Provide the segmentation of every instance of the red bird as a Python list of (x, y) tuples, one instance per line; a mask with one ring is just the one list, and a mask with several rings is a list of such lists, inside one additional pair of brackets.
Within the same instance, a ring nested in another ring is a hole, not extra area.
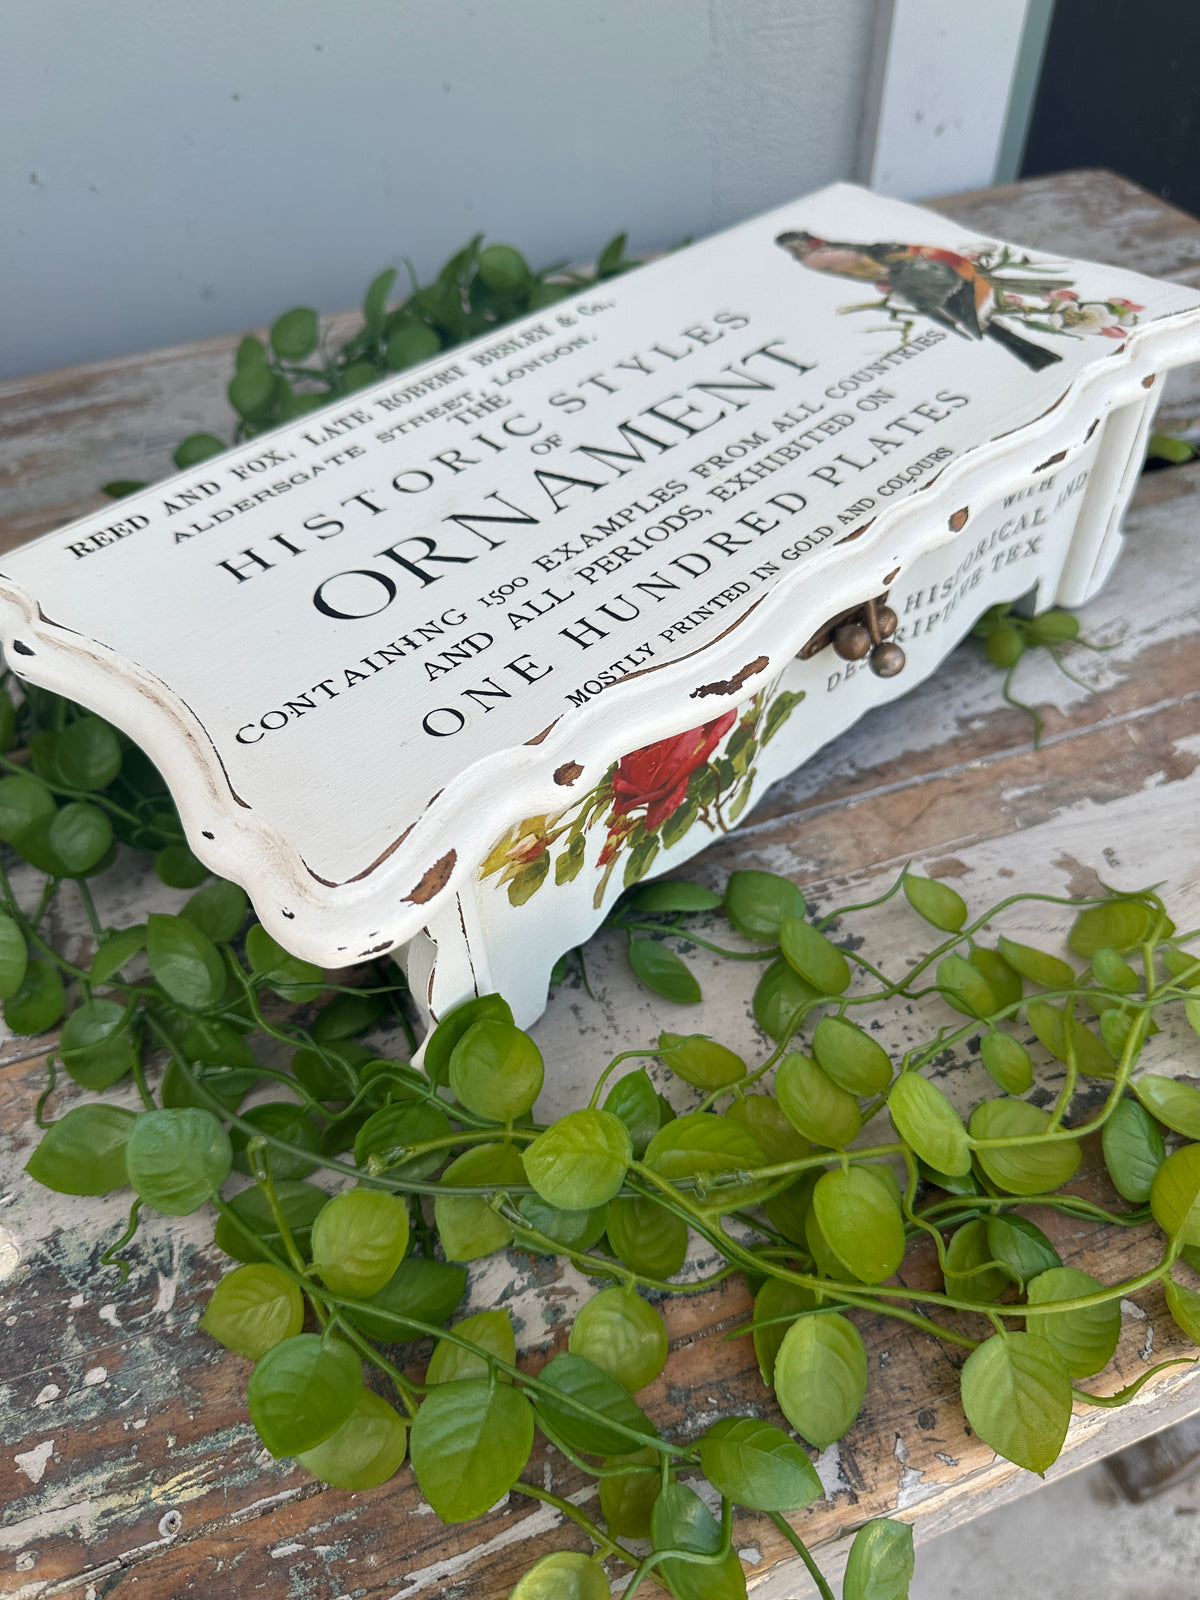
[(991, 338), (1036, 372), (1061, 360), (1061, 355), (1024, 338), (993, 319), (995, 304), (993, 287), (986, 275), (967, 257), (939, 247), (884, 242), (866, 245), (829, 241), (802, 231), (788, 231), (777, 236), (776, 242), (802, 264), (814, 270), (876, 284), (884, 294), (897, 294), (919, 313), (969, 339)]

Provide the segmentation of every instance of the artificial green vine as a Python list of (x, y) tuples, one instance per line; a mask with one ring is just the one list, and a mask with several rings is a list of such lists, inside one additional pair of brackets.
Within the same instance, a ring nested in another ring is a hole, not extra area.
[[(404, 978), (390, 961), (364, 967), (347, 987), (287, 953), (252, 919), (242, 890), (209, 876), (187, 849), (165, 787), (141, 752), (100, 719), (41, 690), (0, 688), (0, 836), (36, 873), (19, 894), (0, 868), (0, 986), (7, 1025), (22, 1035), (59, 1030), (28, 1173), (71, 1195), (132, 1190), (131, 1223), (102, 1259), (125, 1272), (141, 1208), (177, 1216), (212, 1207), (218, 1244), (237, 1264), (215, 1287), (201, 1327), (250, 1361), (249, 1414), (267, 1449), (346, 1489), (367, 1488), (407, 1469), (447, 1523), (474, 1519), (510, 1490), (551, 1503), (581, 1531), (588, 1548), (544, 1557), (517, 1583), (513, 1600), (602, 1595), (621, 1566), (633, 1594), (653, 1575), (682, 1600), (738, 1600), (746, 1577), (730, 1538), (734, 1505), (766, 1514), (815, 1572), (788, 1516), (823, 1493), (807, 1449), (828, 1448), (854, 1425), (869, 1379), (858, 1313), (891, 1315), (963, 1350), (962, 1402), (974, 1432), (1008, 1459), (1040, 1473), (1059, 1455), (1074, 1403), (1124, 1404), (1158, 1368), (1113, 1397), (1079, 1384), (1108, 1365), (1118, 1341), (1121, 1300), (1161, 1282), (1176, 1323), (1200, 1340), (1200, 1296), (1184, 1278), (1200, 1260), (1200, 1092), (1140, 1066), (1159, 1012), (1179, 1005), (1200, 1030), (1200, 966), (1154, 890), (1078, 901), (1020, 892), (975, 917), (949, 886), (905, 872), (882, 897), (813, 917), (798, 886), (769, 872), (735, 871), (722, 894), (686, 881), (637, 885), (611, 914), (638, 976), (682, 1014), (700, 987), (674, 940), (760, 966), (752, 1009), (767, 1046), (754, 1064), (713, 1038), (669, 1030), (607, 1063), (588, 1101), (547, 1126), (535, 1119), (543, 1057), (498, 995), (475, 998), (443, 1018), (414, 1064), (371, 1045), (379, 1028), (411, 1027)], [(751, 1337), (780, 1419), (721, 1418), (695, 1443), (663, 1434), (635, 1398), (666, 1366), (667, 1332), (652, 1296), (701, 1292), (740, 1274), (754, 1286), (752, 1317), (726, 1337)], [(454, 1322), (470, 1261), (506, 1248), (568, 1259), (598, 1287), (576, 1316), (566, 1348), (532, 1376), (519, 1367), (509, 1313), (487, 1308)], [(1163, 1230), (1162, 1259), (1129, 1281), (1107, 1284), (1063, 1264), (1029, 1208)], [(116, 841), (153, 854), (160, 878), (190, 895), (177, 912), (122, 929), (103, 926), (87, 886), (113, 863)], [(845, 1600), (905, 1596), (912, 1564), (910, 1530), (874, 1521), (858, 1533), (844, 1587)], [(935, 942), (893, 977), (856, 946), (855, 914), (887, 903)], [(999, 911), (1032, 901), (1069, 911), (1068, 959), (987, 932)], [(523, 1477), (537, 1432), (600, 1484), (598, 1515)], [(946, 1019), (894, 1061), (860, 1020), (933, 995)], [(1000, 1090), (962, 1119), (924, 1069), (973, 1048)], [(43, 932), (52, 901), (76, 894), (93, 931), (93, 954), (70, 961)], [(1065, 1193), (1089, 1133), (1100, 1132), (1115, 1200), (1106, 1206)], [(909, 1248), (933, 1240), (943, 1285), (926, 1291), (895, 1282)], [(720, 1254), (722, 1267), (699, 1281), (679, 1278), (693, 1237)], [(1026, 1097), (1052, 1060), (1066, 1070), (1049, 1109)], [(886, 1106), (895, 1137), (861, 1144), (865, 1122)], [(669, 1106), (644, 1062), (676, 1081), (690, 1109)], [(719, 1518), (681, 1477), (700, 1473), (722, 1497)], [(1085, 1079), (1106, 1086), (1099, 1108), (1076, 1110)], [(56, 1066), (87, 1094), (62, 1109)], [(131, 1080), (142, 1110), (104, 1098)], [(281, 1042), (292, 1051), (286, 1070), (259, 1058)]]

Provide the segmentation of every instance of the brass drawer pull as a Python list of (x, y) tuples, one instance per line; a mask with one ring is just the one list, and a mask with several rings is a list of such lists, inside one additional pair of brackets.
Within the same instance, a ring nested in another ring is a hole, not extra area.
[(886, 604), (887, 590), (881, 595), (835, 615), (814, 634), (798, 654), (799, 659), (809, 659), (831, 643), (837, 656), (849, 661), (859, 661), (868, 657), (872, 672), (883, 678), (895, 677), (903, 668), (906, 660), (904, 651), (892, 639), (900, 621), (894, 610)]

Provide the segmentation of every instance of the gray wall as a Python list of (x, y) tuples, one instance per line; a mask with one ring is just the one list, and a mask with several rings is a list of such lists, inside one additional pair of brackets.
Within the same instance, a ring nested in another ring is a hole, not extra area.
[(590, 256), (616, 230), (628, 227), (637, 250), (705, 234), (834, 179), (853, 176), (877, 0), (341, 0), (35, 0), (8, 5), (0, 70), (0, 170), (5, 198), (0, 253), (0, 374), (19, 374), (247, 328), (300, 301), (331, 311), (356, 303), (369, 276), (408, 253), (424, 273), (478, 230), (519, 245), (535, 263)]

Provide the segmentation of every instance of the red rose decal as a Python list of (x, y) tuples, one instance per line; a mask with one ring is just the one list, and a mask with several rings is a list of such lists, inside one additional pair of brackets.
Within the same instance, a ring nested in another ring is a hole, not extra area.
[(737, 712), (732, 708), (722, 716), (699, 727), (643, 747), (628, 754), (620, 761), (613, 781), (614, 791), (612, 817), (624, 816), (643, 806), (647, 809), (643, 825), (653, 832), (683, 804), (690, 776), (703, 765), (737, 720)]

